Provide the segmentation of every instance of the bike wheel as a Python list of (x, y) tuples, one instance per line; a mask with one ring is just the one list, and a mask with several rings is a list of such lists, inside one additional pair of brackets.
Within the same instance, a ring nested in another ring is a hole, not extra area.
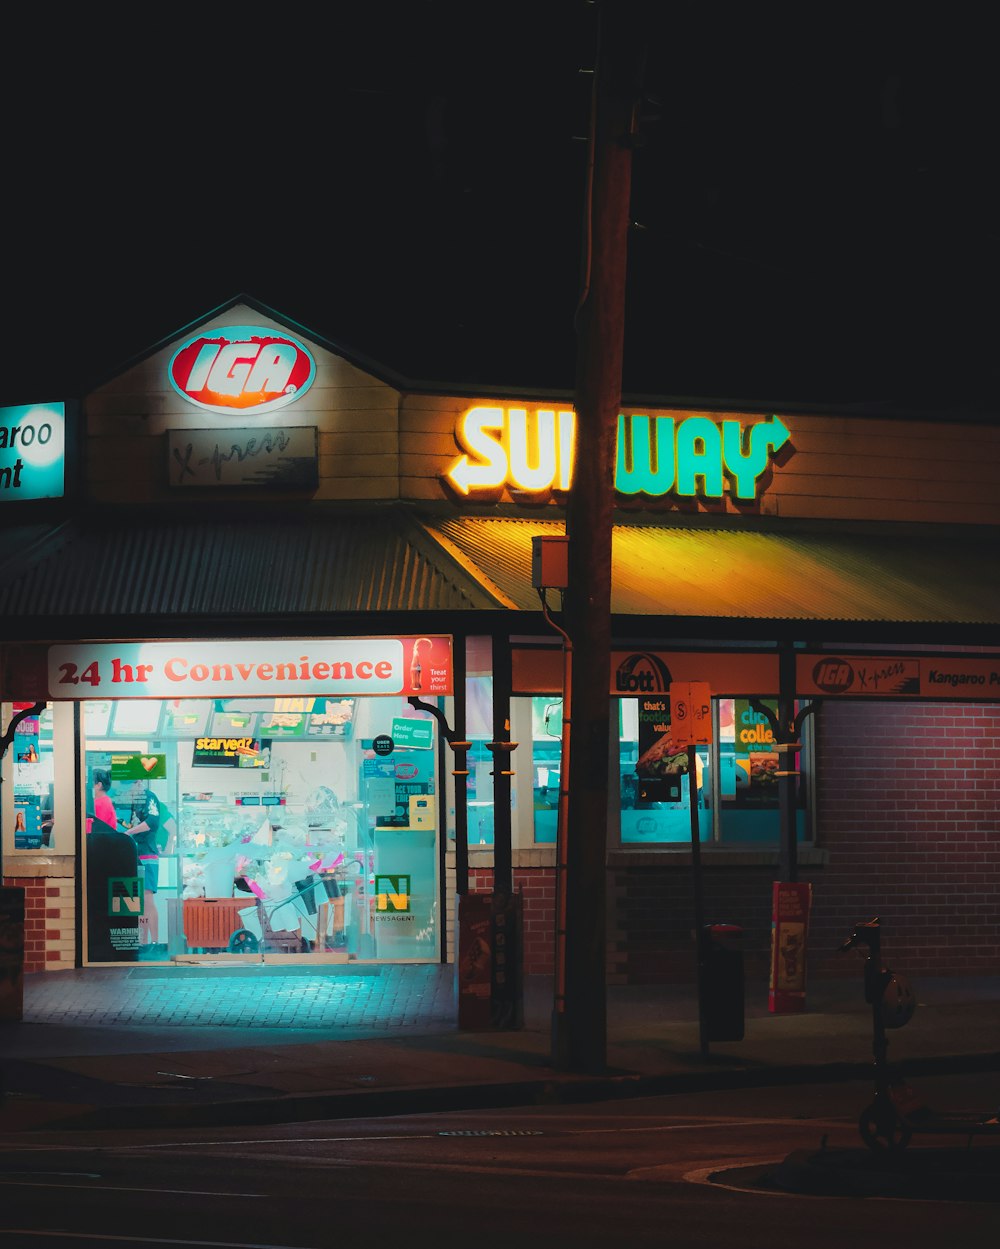
[(887, 1107), (873, 1102), (861, 1113), (858, 1124), (860, 1133), (866, 1145), (874, 1152), (900, 1152), (906, 1148), (912, 1136), (912, 1131), (898, 1116), (891, 1106)]

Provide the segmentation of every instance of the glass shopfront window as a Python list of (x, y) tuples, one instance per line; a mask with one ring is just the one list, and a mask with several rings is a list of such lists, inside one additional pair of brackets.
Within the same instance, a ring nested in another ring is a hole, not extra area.
[[(748, 844), (776, 843), (780, 837), (779, 818), (778, 775), (782, 762), (767, 715), (752, 705), (753, 700), (777, 714), (777, 699), (722, 698), (716, 700), (718, 731), (718, 785), (721, 838), (724, 842)], [(808, 805), (806, 799), (810, 751), (810, 719), (806, 718), (803, 747), (799, 755), (799, 774), (796, 787), (797, 840), (806, 840)]]
[[(690, 843), (692, 834), (690, 808), (691, 792), (686, 748), (678, 752), (669, 734), (669, 704), (667, 699), (648, 700), (625, 698), (619, 700), (621, 836), (622, 844), (651, 843)], [(700, 842), (712, 838), (711, 782), (710, 751), (699, 747), (696, 753), (696, 799)], [(647, 712), (645, 704), (657, 704)]]
[[(39, 713), (24, 718), (17, 724), (10, 746), (0, 762), (0, 825), (3, 839), (3, 856), (13, 864), (18, 858), (49, 861), (54, 857), (69, 857), (75, 855), (75, 832), (76, 786), (73, 766), (75, 707), (68, 703), (57, 702), (44, 705)], [(0, 722), (8, 726), (18, 711), (26, 709), (24, 704), (0, 703)], [(17, 868), (11, 867), (11, 874), (17, 875)]]
[(49, 851), (54, 849), (54, 805), (55, 777), (54, 772), (53, 707), (47, 703), (38, 715), (25, 717), (16, 726), (11, 747), (13, 792), (13, 851)]
[(467, 816), (468, 824), (468, 842), (471, 847), (493, 845), (495, 836), (494, 817), (493, 756), (486, 744), (493, 741), (492, 676), (478, 675), (466, 678), (466, 696), (467, 738), (471, 743), (467, 756), (468, 775), (466, 779), (468, 800)]
[[(695, 796), (700, 842), (734, 845), (776, 845), (780, 837), (778, 787), (779, 756), (767, 715), (753, 707), (749, 698), (714, 698), (715, 744), (696, 748)], [(678, 751), (671, 737), (666, 699), (656, 700), (655, 715), (644, 716), (642, 699), (620, 699), (620, 808), (622, 844), (691, 843), (690, 782), (686, 748)], [(796, 790), (798, 840), (808, 838), (809, 722), (807, 718), (799, 761), (800, 774)], [(760, 699), (760, 703), (777, 713), (777, 699)]]
[(438, 745), (435, 721), (400, 697), (298, 698), (261, 699), (89, 701), (82, 708), (88, 830), (84, 837), (87, 909), (87, 962), (256, 959), (286, 962), (308, 955), (323, 961), (435, 961), (439, 955), (436, 761)]
[(561, 698), (531, 697), (534, 843), (539, 844), (554, 844), (557, 839), (557, 826), (561, 776), (563, 705)]

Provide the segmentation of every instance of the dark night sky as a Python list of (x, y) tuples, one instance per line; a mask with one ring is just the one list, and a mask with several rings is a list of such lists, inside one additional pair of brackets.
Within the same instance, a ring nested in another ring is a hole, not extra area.
[[(572, 388), (585, 147), (572, 136), (586, 133), (595, 10), (583, 0), (501, 4), (373, 1), (362, 6), (181, 6), (151, 24), (86, 8), (55, 18), (22, 17), (11, 34), (0, 87), (5, 156), (2, 404), (65, 398), (242, 290), (318, 333), (413, 377), (459, 383)], [(682, 397), (997, 410), (1000, 243), (996, 84), (986, 10), (975, 6), (664, 4), (652, 5), (646, 83), (658, 111), (634, 157), (624, 386), (630, 393)]]

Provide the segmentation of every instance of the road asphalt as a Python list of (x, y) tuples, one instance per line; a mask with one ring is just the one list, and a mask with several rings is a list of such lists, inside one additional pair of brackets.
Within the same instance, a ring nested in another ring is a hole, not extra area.
[[(130, 966), (26, 975), (22, 1019), (0, 1023), (3, 1098), (0, 1104), (0, 1135), (47, 1130), (260, 1123), (597, 1100), (659, 1093), (871, 1078), (871, 1027), (859, 977), (810, 983), (801, 1012), (770, 1012), (766, 985), (746, 983), (742, 1040), (705, 1041), (695, 986), (607, 986), (607, 1067), (587, 1074), (566, 1070), (552, 1061), (553, 982), (545, 977), (526, 977), (521, 1026), (492, 1030), (459, 1029), (453, 968), (445, 965), (185, 967)], [(909, 1075), (1000, 1070), (1000, 977), (954, 977), (916, 983), (918, 1009), (907, 1027), (890, 1033), (890, 1057)]]

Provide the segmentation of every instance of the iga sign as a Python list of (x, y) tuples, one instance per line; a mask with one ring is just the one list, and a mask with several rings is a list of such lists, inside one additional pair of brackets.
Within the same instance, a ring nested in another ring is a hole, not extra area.
[(314, 383), (316, 372), (315, 362), (307, 348), (294, 337), (265, 328), (250, 326), (228, 326), (199, 334), (185, 341), (170, 360), (169, 381), (176, 391), (190, 403), (213, 412), (232, 410), (241, 416), (272, 411), (297, 400)]
[(56, 645), (48, 650), (48, 694), (52, 699), (131, 698), (189, 698), (310, 694), (319, 695), (450, 695), (452, 691), (452, 638), (440, 635), (433, 637), (147, 642)]
[[(723, 498), (727, 480), (733, 497), (743, 501), (756, 500), (763, 475), (770, 467), (774, 456), (788, 441), (791, 433), (778, 416), (746, 424), (734, 418), (714, 419), (704, 414), (672, 415), (619, 414), (614, 489), (623, 495)], [(541, 501), (570, 490), (575, 456), (575, 413), (570, 410), (509, 408), (479, 405), (462, 414), (454, 434), (462, 453), (442, 477), (458, 496), (497, 499), (504, 489)]]
[(0, 501), (25, 500), (62, 497), (64, 492), (65, 428), (65, 408), (62, 402), (0, 408)]
[(797, 691), (801, 697), (838, 696), (879, 698), (905, 697), (1000, 701), (1000, 656), (989, 658), (973, 658), (939, 655), (931, 657), (816, 654), (801, 653), (796, 656), (797, 672)]

